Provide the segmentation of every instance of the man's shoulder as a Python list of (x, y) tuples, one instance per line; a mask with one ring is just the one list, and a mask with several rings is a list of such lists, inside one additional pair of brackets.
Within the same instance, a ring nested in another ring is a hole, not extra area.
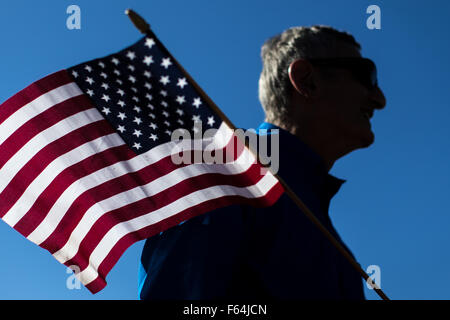
[(237, 229), (241, 229), (248, 216), (252, 211), (252, 207), (247, 205), (239, 204), (231, 205), (217, 208), (180, 223), (177, 227), (184, 230), (201, 227), (201, 228), (210, 230), (215, 229), (222, 229), (226, 228)]
[(235, 204), (217, 208), (186, 220), (170, 228), (151, 238), (153, 240), (162, 240), (166, 238), (181, 237), (195, 234), (211, 240), (220, 236), (226, 236), (226, 238), (241, 237), (250, 230), (256, 228), (262, 224), (267, 225), (274, 226), (281, 217), (283, 213), (282, 206), (280, 208), (281, 199), (273, 205), (268, 207), (257, 207), (245, 204)]

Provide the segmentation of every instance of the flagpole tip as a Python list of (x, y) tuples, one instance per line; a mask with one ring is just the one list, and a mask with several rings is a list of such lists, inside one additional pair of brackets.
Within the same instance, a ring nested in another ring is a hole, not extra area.
[(126, 8), (125, 13), (129, 18), (133, 24), (141, 33), (146, 34), (150, 29), (150, 25), (139, 15), (134, 11), (131, 9), (127, 9)]

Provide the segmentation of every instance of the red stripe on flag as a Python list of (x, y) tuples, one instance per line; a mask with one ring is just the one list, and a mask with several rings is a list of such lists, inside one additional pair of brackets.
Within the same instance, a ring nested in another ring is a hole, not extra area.
[[(271, 206), (277, 201), (284, 191), (280, 183), (276, 183), (265, 196), (258, 198), (254, 198), (250, 199), (239, 196), (228, 196), (210, 200), (189, 208), (165, 220), (165, 227), (163, 228), (158, 224), (148, 226), (136, 231), (129, 233), (120, 239), (114, 246), (100, 265), (98, 269), (99, 276), (95, 280), (84, 286), (94, 294), (101, 290), (106, 286), (106, 276), (129, 246), (136, 242), (147, 238), (176, 225), (186, 220), (216, 209), (222, 207), (233, 204), (240, 204), (258, 206)], [(71, 264), (65, 263), (66, 267)]]
[(89, 109), (94, 108), (88, 98), (84, 95), (80, 95), (69, 99), (58, 104), (31, 119), (19, 128), (6, 139), (0, 146), (0, 170), (4, 165), (4, 164), (28, 142), (39, 133), (52, 126), (62, 120), (79, 112)]
[[(83, 239), (76, 255), (69, 261), (69, 265), (76, 265), (82, 270), (86, 268), (89, 262), (88, 260), (92, 252), (107, 232), (117, 224), (150, 213), (174, 202), (174, 199), (179, 199), (195, 191), (218, 185), (227, 185), (241, 188), (251, 186), (257, 183), (263, 176), (259, 174), (260, 166), (255, 163), (245, 172), (235, 175), (227, 175), (215, 173), (204, 174), (187, 179), (150, 197), (145, 198), (104, 214), (93, 224), (89, 231)], [(167, 230), (167, 225), (164, 219), (160, 224), (161, 229)]]
[(0, 195), (0, 200), (2, 204), (0, 208), (0, 217), (3, 217), (6, 213), (16, 202), (34, 179), (54, 160), (65, 153), (89, 141), (115, 132), (108, 122), (104, 120), (102, 120), (86, 125), (54, 141), (46, 146), (33, 156), (33, 157), (14, 177)]
[(121, 161), (129, 160), (137, 155), (126, 145), (121, 145), (96, 154), (85, 159), (63, 170), (46, 188), (40, 195), (28, 212), (24, 216), (14, 227), (19, 232), (26, 237), (41, 223), (57, 200), (69, 186), (76, 181), (96, 171)]
[(69, 83), (74, 81), (73, 80), (66, 70), (61, 70), (45, 77), (35, 82), (19, 92), (4, 102), (1, 106), (0, 120), (0, 124), (2, 123), (15, 112), (28, 103), (32, 101), (42, 95), (56, 88)]
[[(167, 174), (174, 170), (187, 165), (177, 165), (173, 163), (171, 156), (167, 156), (153, 164), (149, 165), (138, 171), (129, 173), (107, 181), (91, 189), (84, 192), (73, 202), (56, 228), (48, 238), (39, 245), (48, 251), (54, 253), (63, 247), (87, 210), (98, 202), (113, 196), (119, 193), (144, 185), (157, 178)], [(240, 154), (236, 154), (233, 160), (237, 158)], [(231, 145), (231, 138), (229, 143), (225, 148)]]

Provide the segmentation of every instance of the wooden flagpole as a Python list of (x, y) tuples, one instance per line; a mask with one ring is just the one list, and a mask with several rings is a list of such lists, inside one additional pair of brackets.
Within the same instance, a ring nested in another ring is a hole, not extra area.
[[(365, 280), (376, 292), (383, 300), (390, 300), (384, 293), (373, 281), (349, 253), (334, 237), (323, 225), (312, 212), (304, 203), (293, 191), (279, 175), (272, 173), (279, 181), (284, 188), (286, 193), (294, 202), (299, 208), (325, 236), (348, 261), (361, 275)], [(125, 12), (137, 29), (142, 33), (153, 38), (158, 45), (174, 62), (183, 73), (187, 79), (209, 105), (233, 131), (237, 129), (228, 118), (185, 70), (158, 39), (151, 30), (149, 24), (144, 19), (131, 9), (127, 9)], [(258, 158), (258, 155), (253, 155), (257, 158)], [(253, 153), (251, 149), (248, 150)]]

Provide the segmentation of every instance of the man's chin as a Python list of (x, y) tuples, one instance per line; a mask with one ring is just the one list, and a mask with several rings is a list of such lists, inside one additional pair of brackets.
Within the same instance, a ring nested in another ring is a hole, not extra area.
[(373, 144), (375, 138), (373, 132), (371, 131), (369, 132), (364, 134), (364, 135), (361, 140), (361, 143), (360, 148), (366, 148)]

